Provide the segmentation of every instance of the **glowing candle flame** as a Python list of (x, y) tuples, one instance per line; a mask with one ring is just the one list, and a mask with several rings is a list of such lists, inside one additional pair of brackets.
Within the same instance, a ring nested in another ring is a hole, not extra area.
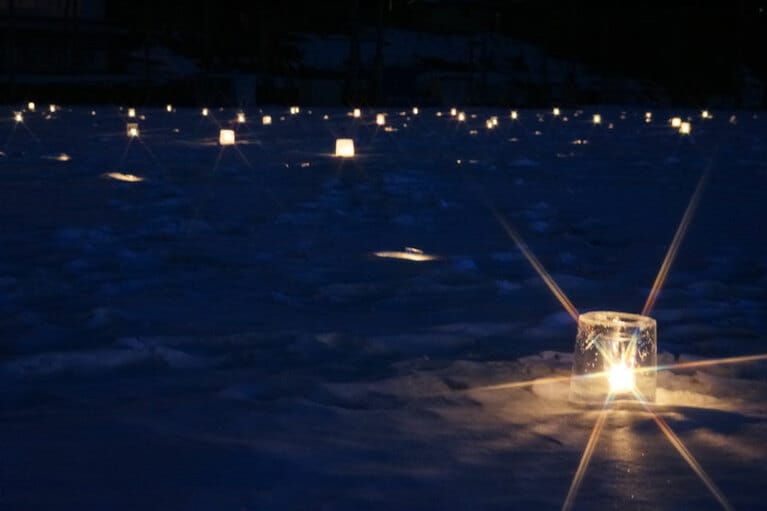
[(128, 137), (134, 138), (139, 136), (139, 127), (137, 123), (127, 123), (126, 126), (126, 133)]
[(208, 108), (203, 108), (201, 112), (202, 116), (208, 116), (209, 114), (209, 112)]
[(360, 118), (361, 116), (361, 111), (359, 108), (355, 108), (353, 111), (353, 117), (356, 118)]
[(594, 114), (593, 117), (593, 124), (598, 125), (596, 124), (601, 124), (602, 121), (601, 116), (600, 114)]
[(23, 116), (21, 112), (15, 112), (14, 117), (15, 122), (19, 123), (23, 122)]
[(457, 109), (455, 108), (451, 108), (450, 111), (450, 115), (454, 117), (457, 115)]
[(412, 111), (413, 115), (418, 115), (419, 113), (419, 108), (417, 107), (413, 107)]
[(246, 118), (244, 113), (241, 112), (237, 114), (237, 122), (241, 124), (246, 122)]
[(512, 120), (517, 120), (518, 118), (518, 112), (515, 110), (511, 112), (510, 116)]
[(552, 111), (553, 116), (559, 116), (560, 114), (560, 109), (558, 107), (554, 107)]
[(173, 111), (173, 106), (171, 104), (167, 104), (166, 107), (166, 111), (170, 113), (171, 112)]
[(382, 126), (386, 124), (385, 114), (380, 113), (376, 115), (376, 123), (377, 125)]
[(131, 118), (135, 118), (136, 116), (136, 112), (135, 108), (129, 108), (128, 111), (128, 117)]
[(631, 392), (635, 385), (634, 371), (631, 368), (627, 367), (625, 363), (622, 361), (611, 367), (608, 373), (608, 380), (611, 393), (616, 394)]
[(674, 128), (680, 128), (682, 124), (682, 121), (680, 117), (675, 117), (671, 119), (671, 126)]
[(464, 112), (460, 112), (457, 116), (457, 120), (460, 122), (461, 122), (465, 121), (466, 117)]
[(691, 132), (691, 124), (688, 122), (682, 122), (680, 126), (679, 127), (679, 133), (683, 135), (689, 135)]
[(264, 115), (262, 118), (262, 124), (265, 125), (271, 125), (272, 123), (272, 117), (269, 115)]
[(35, 111), (36, 106), (34, 102), (29, 102), (27, 106), (27, 109), (30, 111)]

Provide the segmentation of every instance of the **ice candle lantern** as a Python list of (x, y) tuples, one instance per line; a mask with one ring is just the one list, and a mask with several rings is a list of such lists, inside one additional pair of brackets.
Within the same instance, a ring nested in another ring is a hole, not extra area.
[(134, 138), (139, 136), (139, 127), (138, 123), (127, 123), (126, 126), (126, 133), (128, 137), (130, 137)]
[(245, 123), (246, 121), (246, 117), (244, 113), (243, 112), (239, 112), (238, 114), (237, 112), (237, 122), (241, 124)]
[(296, 115), (300, 112), (300, 108), (297, 106), (291, 106), (290, 109), (290, 114), (292, 115)]
[(30, 101), (31, 102), (28, 102), (27, 108), (30, 112), (34, 112), (36, 107), (35, 103)]
[(169, 114), (170, 113), (173, 111), (173, 106), (171, 104), (167, 104), (166, 106), (166, 110)]
[(418, 115), (419, 113), (419, 108), (417, 107), (413, 107), (412, 112), (413, 115)]
[(602, 123), (601, 115), (600, 114), (594, 114), (593, 117), (593, 124), (597, 125)]
[(376, 123), (377, 125), (382, 126), (386, 124), (385, 114), (380, 113), (376, 115)]
[(262, 125), (271, 125), (272, 123), (272, 117), (269, 115), (264, 115), (262, 118)]
[(554, 107), (552, 111), (553, 116), (559, 116), (560, 114), (561, 113), (559, 108), (558, 107)]
[(602, 404), (610, 397), (614, 400), (627, 399), (638, 399), (654, 403), (656, 394), (657, 334), (656, 320), (647, 316), (613, 311), (593, 311), (579, 315), (570, 389), (570, 402), (587, 404)]
[(209, 114), (209, 109), (207, 108), (202, 108), (201, 115), (207, 117)]
[(451, 108), (450, 110), (450, 114), (453, 118), (454, 117), (457, 115), (457, 109), (455, 108)]
[(464, 122), (466, 118), (466, 116), (464, 112), (459, 112), (457, 116), (457, 120), (460, 122)]
[(136, 116), (136, 112), (135, 108), (129, 108), (128, 111), (128, 117), (131, 118), (135, 118)]
[(16, 123), (20, 123), (23, 122), (23, 116), (21, 112), (15, 112), (14, 115), (14, 119)]
[(228, 129), (220, 129), (219, 143), (221, 146), (234, 145), (235, 143), (235, 134), (234, 130)]
[(691, 124), (688, 122), (682, 122), (679, 127), (679, 133), (683, 135), (689, 135), (691, 132)]
[(671, 120), (671, 124), (672, 128), (677, 128), (677, 129), (681, 127), (682, 121), (680, 117), (673, 117)]
[(353, 117), (356, 118), (360, 118), (361, 116), (361, 111), (359, 108), (355, 108), (353, 111)]
[(515, 109), (513, 112), (512, 110), (510, 116), (512, 120), (517, 120), (518, 118), (518, 113)]
[(355, 153), (354, 143), (353, 139), (336, 139), (335, 156), (340, 157), (347, 158), (354, 157)]

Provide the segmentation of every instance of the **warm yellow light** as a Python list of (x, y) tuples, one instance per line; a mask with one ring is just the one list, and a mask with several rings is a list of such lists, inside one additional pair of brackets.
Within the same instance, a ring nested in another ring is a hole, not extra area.
[(228, 129), (221, 129), (219, 137), (219, 144), (223, 146), (231, 145), (235, 145), (235, 134), (234, 130)]
[(493, 123), (492, 119), (488, 119), (487, 121), (486, 119), (486, 128), (489, 129), (493, 129), (495, 125)]
[(30, 111), (35, 111), (35, 107), (36, 107), (35, 103), (30, 101), (29, 103), (28, 101), (27, 109)]
[(602, 121), (601, 116), (600, 114), (594, 114), (593, 117), (593, 122), (595, 125), (600, 124), (601, 124)]
[(337, 157), (348, 158), (356, 156), (355, 155), (354, 141), (350, 139), (336, 139), (335, 156)]
[(386, 119), (384, 114), (380, 113), (376, 115), (376, 124), (380, 126), (382, 126), (386, 124)]
[(459, 114), (458, 112), (457, 119), (460, 123), (461, 122), (465, 121), (466, 117), (464, 112), (460, 112)]
[(51, 113), (55, 113), (57, 109), (56, 105), (54, 104), (50, 104), (49, 107), (49, 112)]
[(510, 116), (512, 120), (517, 120), (518, 118), (518, 113), (515, 109), (513, 112), (512, 110)]
[(707, 110), (703, 110), (701, 114), (701, 117), (704, 119), (710, 119), (711, 117), (711, 115), (709, 111)]
[(325, 121), (329, 120), (329, 116), (326, 114), (324, 114), (322, 118)]
[(498, 126), (498, 117), (496, 116), (492, 116), (490, 119), (491, 122), (493, 126)]
[(297, 106), (291, 106), (290, 109), (290, 114), (292, 115), (296, 115), (300, 112), (300, 108)]
[(457, 115), (457, 109), (455, 108), (451, 108), (450, 110), (450, 114), (453, 118), (454, 117)]
[(622, 361), (610, 367), (608, 374), (608, 380), (610, 388), (610, 392), (614, 394), (620, 394), (630, 392), (635, 388), (635, 381), (634, 372), (631, 368), (627, 367), (625, 363)]
[(353, 117), (356, 118), (360, 118), (361, 116), (361, 111), (359, 108), (355, 108), (353, 111)]
[(426, 262), (440, 259), (439, 256), (424, 253), (422, 250), (410, 247), (406, 247), (404, 251), (383, 251), (375, 252), (373, 255), (377, 257), (382, 258), (405, 260), (415, 262)]
[(682, 123), (682, 121), (680, 117), (673, 117), (671, 120), (671, 126), (674, 128), (680, 128)]
[(209, 111), (208, 108), (202, 108), (201, 114), (203, 115), (201, 116), (207, 116), (209, 115)]
[(138, 123), (127, 123), (126, 126), (126, 133), (128, 137), (138, 137), (139, 135), (139, 128)]
[(120, 181), (127, 182), (140, 182), (144, 180), (142, 177), (130, 174), (127, 174), (119, 172), (111, 172), (106, 174), (106, 177)]
[(554, 107), (552, 111), (552, 114), (555, 116), (559, 116), (560, 114), (560, 109), (558, 107)]
[(246, 118), (244, 113), (243, 112), (239, 112), (237, 115), (236, 120), (237, 118), (237, 122), (241, 124), (246, 122)]
[(173, 106), (171, 104), (167, 104), (166, 107), (166, 111), (170, 113), (171, 112), (173, 111)]
[(272, 117), (269, 115), (264, 115), (262, 118), (262, 125), (271, 125), (272, 123)]
[(14, 114), (14, 118), (15, 122), (19, 123), (23, 122), (23, 116), (21, 112), (15, 112)]
[(136, 116), (136, 112), (135, 108), (129, 108), (128, 111), (128, 117), (131, 118), (135, 118)]
[(688, 122), (682, 122), (679, 127), (679, 133), (683, 135), (689, 135), (691, 132), (691, 124)]
[(419, 113), (419, 108), (417, 107), (413, 107), (412, 111), (413, 115), (418, 115)]

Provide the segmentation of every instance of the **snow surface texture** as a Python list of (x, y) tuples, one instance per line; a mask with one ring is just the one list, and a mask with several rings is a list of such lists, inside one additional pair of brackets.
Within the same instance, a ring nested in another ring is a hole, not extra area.
[[(513, 225), (580, 311), (602, 309), (639, 312), (703, 169), (712, 168), (705, 193), (655, 308), (661, 364), (766, 352), (767, 256), (763, 222), (767, 218), (765, 122), (748, 112), (718, 112), (705, 122), (694, 112), (653, 112), (653, 123), (644, 123), (644, 111), (604, 108), (559, 115), (522, 110), (516, 123), (503, 111), (468, 110), (465, 124), (429, 109), (416, 116), (389, 110), (386, 130), (375, 125), (375, 111), (353, 120), (345, 111), (264, 109), (276, 122), (262, 127), (260, 111), (247, 111), (247, 124), (233, 123), (237, 111), (139, 109), (140, 138), (129, 140), (125, 133), (126, 111), (104, 106), (25, 114), (23, 125), (3, 118), (7, 138), (0, 155), (0, 453), (0, 508), (47, 510), (225, 510), (560, 509), (598, 413), (567, 403), (567, 381), (503, 390), (477, 390), (480, 386), (569, 374), (575, 325), (497, 222), (494, 209)], [(767, 365), (763, 362), (668, 371), (659, 374), (658, 410), (736, 509), (765, 509), (767, 466)], [(644, 411), (626, 409), (609, 414), (573, 509), (720, 509), (720, 505)], [(354, 138), (358, 156), (348, 161), (331, 157), (336, 138)], [(671, 115), (693, 116), (693, 134), (684, 138), (666, 124)], [(237, 129), (237, 146), (217, 147), (220, 126)], [(374, 254), (420, 255), (435, 256), (422, 261)], [(493, 131), (484, 127), (491, 114), (501, 121)], [(602, 114), (602, 126), (589, 122), (596, 111)], [(139, 178), (121, 182), (109, 173)]]

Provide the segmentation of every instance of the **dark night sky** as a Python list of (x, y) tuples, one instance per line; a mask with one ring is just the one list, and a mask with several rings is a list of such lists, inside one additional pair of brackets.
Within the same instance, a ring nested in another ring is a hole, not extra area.
[(109, 42), (86, 40), (85, 24), (81, 25), (78, 46), (110, 44), (111, 71), (125, 68), (114, 55), (148, 44), (165, 46), (200, 63), (203, 70), (213, 72), (237, 70), (260, 73), (295, 73), (300, 58), (290, 40), (298, 33), (352, 34), (355, 27), (368, 34), (397, 28), (439, 33), (477, 34), (495, 32), (538, 45), (553, 57), (579, 62), (605, 75), (631, 78), (659, 85), (677, 99), (738, 95), (748, 74), (764, 82), (767, 77), (767, 59), (763, 59), (763, 48), (767, 47), (767, 0), (648, 2), (591, 2), (532, 0), (349, 0), (324, 2), (293, 0), (232, 0), (179, 2), (167, 0), (116, 0), (105, 2), (105, 23), (114, 35)]

